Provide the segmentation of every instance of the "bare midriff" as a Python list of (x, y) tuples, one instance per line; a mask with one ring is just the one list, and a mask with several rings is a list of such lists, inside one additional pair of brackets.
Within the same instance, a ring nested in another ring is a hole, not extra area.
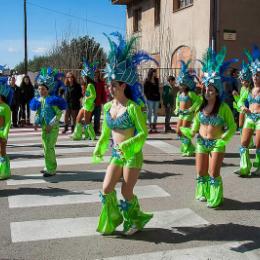
[(190, 108), (192, 104), (190, 100), (187, 102), (180, 101), (180, 107), (179, 105), (180, 109), (181, 110), (186, 110)]
[(117, 145), (125, 141), (134, 136), (135, 129), (134, 128), (130, 128), (128, 129), (113, 129), (112, 132), (112, 136), (114, 144), (115, 145)]
[(254, 103), (252, 104), (251, 104), (249, 108), (251, 112), (252, 113), (259, 114), (260, 112), (260, 104)]
[(200, 136), (204, 138), (205, 139), (220, 139), (223, 133), (223, 128), (222, 126), (218, 126), (206, 125), (201, 124), (200, 127), (199, 132)]

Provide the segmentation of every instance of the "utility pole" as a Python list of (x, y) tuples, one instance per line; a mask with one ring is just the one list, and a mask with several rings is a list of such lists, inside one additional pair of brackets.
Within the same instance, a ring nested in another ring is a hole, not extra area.
[(25, 75), (27, 75), (28, 69), (28, 61), (27, 44), (27, 9), (26, 0), (24, 0), (24, 56), (25, 54), (24, 59), (24, 71)]

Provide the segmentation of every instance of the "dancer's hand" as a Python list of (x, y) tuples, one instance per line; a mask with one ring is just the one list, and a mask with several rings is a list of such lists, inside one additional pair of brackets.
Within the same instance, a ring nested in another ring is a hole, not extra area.
[(250, 113), (251, 113), (250, 109), (246, 107), (243, 107), (242, 109), (243, 113), (249, 114)]
[(234, 96), (239, 96), (238, 92), (235, 90), (232, 92), (233, 97)]

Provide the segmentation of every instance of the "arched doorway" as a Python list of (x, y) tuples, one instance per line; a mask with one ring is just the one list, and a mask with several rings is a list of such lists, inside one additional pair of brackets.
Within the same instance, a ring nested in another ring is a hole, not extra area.
[(173, 69), (177, 69), (180, 68), (180, 60), (184, 60), (186, 62), (190, 59), (192, 58), (192, 52), (190, 47), (186, 46), (179, 46), (174, 52), (172, 56), (171, 65), (171, 66)]

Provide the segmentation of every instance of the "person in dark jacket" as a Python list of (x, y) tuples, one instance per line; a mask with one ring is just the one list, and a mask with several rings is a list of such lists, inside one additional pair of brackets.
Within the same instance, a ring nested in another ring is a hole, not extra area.
[(165, 108), (165, 133), (170, 132), (175, 132), (174, 129), (172, 129), (170, 125), (170, 121), (173, 111), (174, 108), (175, 110), (175, 103), (177, 92), (177, 87), (175, 87), (175, 77), (173, 76), (169, 76), (167, 79), (168, 83), (164, 85), (162, 94), (163, 104)]
[(12, 115), (12, 123), (13, 127), (18, 127), (18, 114), (21, 102), (21, 92), (20, 88), (16, 85), (16, 80), (14, 76), (13, 75), (10, 79), (10, 86), (12, 87), (13, 93), (13, 97), (11, 105)]
[(97, 136), (98, 135), (100, 134), (100, 122), (102, 106), (104, 104), (107, 102), (107, 94), (105, 88), (105, 83), (101, 78), (101, 74), (99, 70), (96, 70), (94, 79), (95, 83), (96, 94), (95, 107), (93, 112), (94, 120), (94, 130)]
[(30, 120), (30, 109), (29, 104), (31, 100), (34, 96), (34, 88), (31, 82), (30, 77), (26, 75), (26, 76), (23, 77), (22, 82), (20, 86), (21, 98), (21, 103), (19, 117), (19, 121), (22, 127), (26, 122), (27, 125), (31, 125)]
[[(150, 133), (155, 132), (157, 132), (156, 128), (157, 120), (157, 113), (159, 106), (160, 101), (159, 82), (157, 75), (156, 69), (151, 68), (148, 72), (148, 76), (146, 80), (145, 79), (144, 89), (144, 93), (147, 99), (148, 111), (148, 120), (150, 128)], [(152, 113), (153, 115), (153, 124), (152, 121)]]
[(69, 121), (71, 122), (71, 132), (73, 133), (76, 122), (76, 118), (81, 107), (80, 100), (82, 97), (82, 90), (80, 85), (77, 81), (73, 73), (69, 71), (66, 75), (65, 83), (66, 89), (65, 95), (65, 99), (67, 102), (68, 106), (65, 112), (65, 127), (62, 133), (66, 133), (68, 131)]

